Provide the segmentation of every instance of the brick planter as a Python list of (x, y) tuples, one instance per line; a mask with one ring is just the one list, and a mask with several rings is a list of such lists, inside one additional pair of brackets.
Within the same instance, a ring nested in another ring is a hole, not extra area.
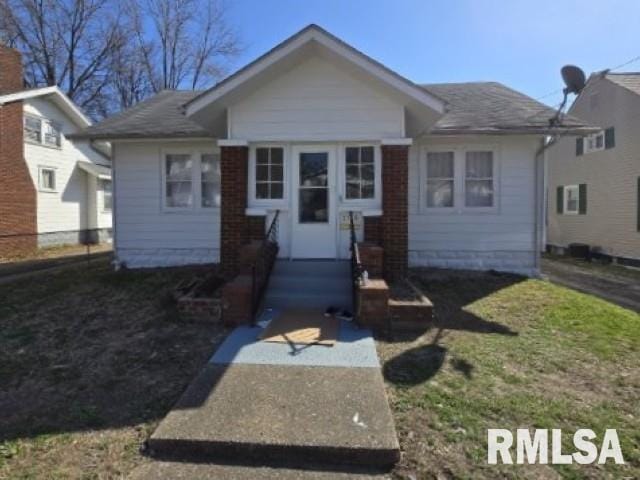
[(393, 331), (415, 331), (427, 329), (433, 317), (433, 306), (431, 301), (412, 283), (407, 279), (402, 279), (391, 287), (389, 302), (389, 314), (391, 318), (391, 323)]
[(357, 320), (359, 325), (370, 328), (386, 328), (389, 317), (389, 309), (388, 305), (389, 297), (389, 288), (385, 280), (379, 279), (370, 279), (366, 285), (361, 285), (358, 290), (358, 305)]
[(177, 287), (175, 296), (179, 313), (184, 318), (194, 320), (212, 322), (220, 322), (222, 317), (222, 302), (221, 293), (223, 289), (223, 281), (218, 277), (214, 276), (210, 276), (196, 281), (185, 288)]
[(251, 275), (245, 274), (237, 276), (223, 287), (222, 292), (222, 314), (223, 322), (227, 325), (234, 326), (251, 323), (252, 317), (252, 279)]

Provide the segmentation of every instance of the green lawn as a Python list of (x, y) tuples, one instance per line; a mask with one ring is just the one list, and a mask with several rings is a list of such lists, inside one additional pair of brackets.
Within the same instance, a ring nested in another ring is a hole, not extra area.
[[(395, 472), (399, 477), (432, 478), (558, 478), (640, 478), (640, 315), (595, 298), (539, 280), (527, 280), (513, 276), (468, 273), (455, 275), (445, 272), (416, 272), (415, 279), (434, 303), (436, 319), (432, 328), (419, 338), (397, 336), (390, 341), (379, 341), (378, 345), (404, 456)], [(617, 428), (626, 465), (618, 466), (609, 462), (604, 466), (487, 466), (487, 428), (489, 428), (534, 428), (562, 428), (565, 433), (564, 444), (569, 453), (574, 451), (570, 435), (579, 428), (592, 428), (601, 440), (605, 428)]]

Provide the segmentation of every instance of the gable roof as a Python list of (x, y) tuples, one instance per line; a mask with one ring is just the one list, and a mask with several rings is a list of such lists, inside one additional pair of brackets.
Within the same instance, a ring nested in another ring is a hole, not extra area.
[(616, 73), (608, 72), (605, 74), (605, 78), (618, 85), (629, 90), (635, 94), (640, 95), (640, 72), (634, 72)]
[(28, 89), (4, 95), (0, 95), (0, 105), (33, 98), (44, 97), (50, 97), (59, 108), (72, 119), (72, 121), (81, 128), (85, 128), (91, 125), (91, 122), (66, 94), (64, 94), (60, 88), (56, 86), (49, 86), (38, 88)]
[(401, 92), (417, 102), (439, 113), (444, 113), (444, 103), (438, 98), (379, 62), (366, 55), (327, 31), (316, 24), (310, 24), (250, 63), (223, 80), (211, 88), (201, 93), (186, 103), (185, 107), (187, 116), (194, 115), (199, 111), (232, 91), (259, 74), (265, 71), (273, 65), (300, 50), (307, 45), (314, 43), (322, 46), (344, 60), (369, 74), (392, 88)]
[[(555, 110), (537, 101), (498, 82), (469, 82), (462, 83), (426, 84), (422, 86), (447, 101), (447, 112), (430, 131), (431, 134), (466, 134), (517, 133), (538, 133), (542, 134), (553, 133), (548, 120), (555, 114)], [(570, 115), (565, 115), (559, 128), (563, 131), (578, 131), (582, 129), (591, 130), (586, 123)]]
[(109, 139), (125, 139), (148, 138), (152, 139), (171, 138), (211, 137), (211, 134), (185, 115), (183, 105), (201, 93), (200, 91), (186, 91), (164, 90), (130, 108), (104, 120), (93, 126), (72, 136), (76, 138)]

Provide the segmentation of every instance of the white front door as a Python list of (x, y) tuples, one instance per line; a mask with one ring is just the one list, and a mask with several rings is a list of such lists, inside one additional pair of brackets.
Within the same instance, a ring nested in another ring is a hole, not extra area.
[(308, 147), (296, 146), (293, 150), (293, 166), (292, 199), (293, 209), (291, 258), (337, 258), (336, 222), (335, 173), (335, 147), (312, 146)]

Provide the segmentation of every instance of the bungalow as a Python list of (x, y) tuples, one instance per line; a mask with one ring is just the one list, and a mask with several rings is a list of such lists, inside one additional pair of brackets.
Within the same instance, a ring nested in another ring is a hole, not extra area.
[(70, 99), (56, 86), (24, 89), (21, 55), (16, 50), (0, 45), (0, 256), (11, 255), (38, 247), (109, 239), (111, 226), (111, 173), (108, 143), (102, 142), (96, 143), (83, 139), (70, 139), (71, 135), (91, 125), (90, 121)]
[[(132, 108), (75, 134), (74, 138), (110, 141), (113, 146), (115, 245), (117, 261), (131, 268), (218, 262), (230, 271), (236, 268), (240, 246), (263, 235), (278, 211), (280, 257), (290, 259), (340, 259), (349, 257), (349, 212), (355, 212), (357, 238), (377, 243), (384, 248), (384, 270), (387, 275), (402, 274), (408, 266), (491, 269), (535, 275), (539, 268), (539, 253), (542, 247), (543, 195), (543, 158), (539, 153), (544, 137), (555, 132), (548, 124), (553, 110), (497, 82), (419, 85), (399, 75), (319, 27), (310, 25), (207, 91), (164, 91)], [(579, 134), (590, 131), (583, 122), (567, 116), (560, 128), (564, 134)]]

